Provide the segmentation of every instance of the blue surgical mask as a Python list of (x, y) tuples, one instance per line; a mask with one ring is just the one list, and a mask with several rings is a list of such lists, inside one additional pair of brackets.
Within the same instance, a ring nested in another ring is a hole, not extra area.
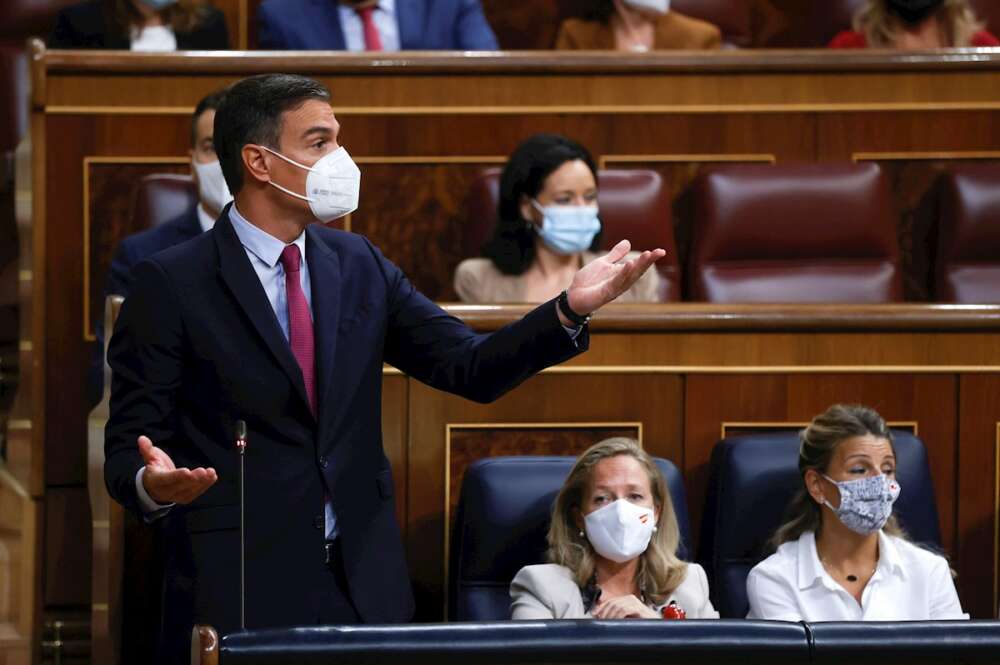
[(822, 476), (837, 486), (840, 494), (840, 505), (836, 508), (824, 498), (824, 504), (834, 512), (843, 524), (860, 535), (867, 535), (879, 531), (886, 523), (891, 515), (893, 506), (900, 493), (899, 483), (883, 474), (873, 476), (847, 481), (836, 481), (825, 475)]
[(177, 3), (178, 0), (140, 0), (140, 2), (149, 8), (155, 11), (160, 11)]
[(590, 248), (596, 235), (601, 229), (597, 206), (574, 206), (552, 205), (543, 207), (536, 201), (532, 200), (532, 204), (543, 216), (542, 226), (536, 228), (539, 235), (548, 248), (559, 254), (566, 255), (578, 254)]

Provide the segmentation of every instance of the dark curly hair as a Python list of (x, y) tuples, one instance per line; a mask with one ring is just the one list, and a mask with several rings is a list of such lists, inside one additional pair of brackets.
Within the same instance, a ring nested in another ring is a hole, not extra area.
[[(580, 160), (585, 163), (597, 179), (597, 168), (592, 156), (583, 146), (561, 135), (542, 133), (530, 137), (519, 145), (510, 156), (500, 179), (496, 226), (492, 236), (482, 250), (483, 256), (490, 259), (503, 274), (520, 275), (531, 265), (535, 257), (535, 230), (523, 218), (521, 212), (522, 195), (534, 199), (544, 187), (546, 179), (566, 162)], [(590, 249), (597, 250), (600, 246), (600, 233), (595, 237)]]

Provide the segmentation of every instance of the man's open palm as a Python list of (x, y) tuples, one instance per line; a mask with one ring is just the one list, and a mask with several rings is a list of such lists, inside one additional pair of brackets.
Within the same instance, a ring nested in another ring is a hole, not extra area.
[(159, 504), (173, 503), (182, 504), (190, 503), (215, 483), (218, 478), (214, 468), (176, 468), (173, 462), (166, 452), (156, 447), (148, 437), (141, 435), (138, 439), (138, 447), (145, 463), (145, 469), (142, 479), (143, 485), (150, 497)]

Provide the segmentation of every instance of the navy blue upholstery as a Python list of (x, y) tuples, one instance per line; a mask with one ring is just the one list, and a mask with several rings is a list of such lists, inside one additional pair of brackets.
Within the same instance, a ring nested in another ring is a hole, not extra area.
[[(722, 617), (745, 617), (748, 611), (745, 583), (750, 569), (766, 556), (766, 542), (781, 523), (790, 500), (802, 486), (797, 464), (799, 447), (797, 431), (781, 431), (726, 438), (713, 449), (710, 480), (698, 557), (709, 575), (712, 602)], [(898, 477), (902, 490), (893, 511), (914, 541), (935, 548), (940, 548), (941, 538), (932, 482), (925, 447), (921, 441), (908, 432), (894, 430)]]
[(220, 665), (328, 665), (332, 663), (377, 663), (381, 665), (413, 665), (418, 662), (448, 665), (591, 663), (697, 663), (753, 665), (806, 665), (810, 655), (805, 625), (796, 623), (739, 621), (615, 621), (571, 620), (563, 621), (462, 624), (421, 624), (405, 626), (341, 626), (253, 631), (226, 635), (221, 639)]
[[(575, 457), (513, 456), (481, 459), (470, 465), (466, 471), (459, 500), (451, 551), (449, 594), (449, 619), (465, 621), (484, 621), (509, 619), (509, 584), (520, 568), (527, 565), (545, 562), (546, 538), (554, 499), (575, 461)], [(690, 531), (683, 481), (677, 467), (667, 460), (657, 458), (656, 462), (667, 481), (677, 516), (682, 542), (678, 555), (687, 558)]]
[(1000, 621), (935, 621), (931, 622), (915, 622), (815, 623), (806, 625), (812, 644), (812, 663), (816, 665), (839, 665), (846, 663), (853, 665), (994, 665), (1000, 661)]

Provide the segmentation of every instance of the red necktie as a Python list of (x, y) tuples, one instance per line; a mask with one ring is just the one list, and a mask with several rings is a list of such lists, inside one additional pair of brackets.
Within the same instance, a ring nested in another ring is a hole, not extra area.
[(286, 273), (285, 284), (288, 309), (289, 333), (289, 341), (292, 352), (301, 369), (312, 414), (316, 414), (314, 337), (312, 320), (306, 299), (300, 283), (301, 254), (298, 245), (290, 244), (285, 247), (280, 256), (280, 261)]
[(373, 14), (376, 8), (375, 6), (369, 6), (356, 9), (363, 23), (365, 46), (367, 51), (379, 51), (383, 50), (381, 39), (373, 18)]

